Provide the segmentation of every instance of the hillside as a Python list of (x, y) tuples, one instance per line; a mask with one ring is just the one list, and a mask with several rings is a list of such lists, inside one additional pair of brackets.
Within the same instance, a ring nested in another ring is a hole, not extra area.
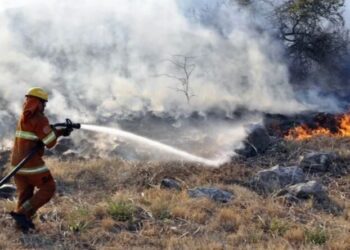
[[(0, 249), (350, 249), (350, 167), (350, 139), (316, 137), (310, 140), (299, 142), (282, 140), (276, 143), (264, 154), (249, 158), (234, 158), (232, 162), (217, 169), (206, 168), (200, 165), (179, 163), (131, 162), (120, 160), (110, 161), (106, 159), (62, 161), (56, 157), (47, 158), (47, 163), (57, 181), (57, 195), (51, 202), (40, 210), (35, 220), (38, 230), (25, 235), (15, 230), (13, 223), (7, 214), (15, 205), (15, 200), (0, 200), (1, 211), (0, 220), (2, 229), (0, 233)], [(333, 165), (339, 170), (315, 174), (308, 173), (307, 178), (319, 180), (326, 189), (330, 199), (338, 210), (318, 206), (313, 198), (294, 202), (276, 194), (260, 195), (252, 190), (247, 183), (259, 170), (270, 168), (277, 164), (292, 165), (298, 162), (300, 157), (311, 150), (336, 153), (337, 159)], [(190, 198), (187, 190), (197, 187), (216, 187), (233, 193), (232, 199), (225, 204), (205, 198)], [(174, 178), (181, 184), (182, 190), (160, 189), (160, 183), (164, 177)]]

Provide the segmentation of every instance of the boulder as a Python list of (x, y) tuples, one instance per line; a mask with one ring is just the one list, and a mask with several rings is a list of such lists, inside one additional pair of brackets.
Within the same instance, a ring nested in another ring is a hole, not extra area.
[(135, 148), (128, 144), (123, 142), (119, 142), (119, 145), (115, 146), (111, 151), (110, 150), (109, 157), (114, 158), (116, 157), (121, 158), (125, 160), (132, 161), (136, 161), (134, 160), (140, 159), (139, 155)]
[(335, 154), (331, 153), (316, 152), (312, 152), (307, 154), (302, 158), (300, 163), (300, 167), (302, 167), (305, 172), (311, 173), (326, 172), (331, 170), (332, 165), (336, 158)]
[(243, 143), (243, 147), (239, 149), (236, 150), (236, 153), (242, 156), (247, 157), (251, 157), (264, 153), (271, 143), (271, 139), (267, 131), (263, 126), (259, 125), (254, 125), (247, 129), (249, 134), (248, 136)]
[(167, 189), (175, 189), (179, 191), (181, 190), (181, 186), (179, 182), (173, 179), (169, 178), (165, 178), (161, 181), (160, 188)]
[(286, 188), (278, 193), (277, 196), (284, 196), (288, 201), (293, 202), (297, 202), (311, 198), (312, 198), (312, 202), (313, 208), (335, 215), (340, 215), (343, 211), (343, 207), (339, 205), (336, 201), (332, 200), (327, 194), (326, 189), (317, 181), (309, 181), (309, 182), (293, 185)]
[(61, 160), (67, 160), (65, 161), (69, 160), (76, 159), (81, 159), (80, 155), (78, 154), (80, 153), (75, 150), (68, 150), (64, 152), (61, 156)]
[(317, 181), (312, 180), (314, 181), (309, 181), (305, 183), (301, 183), (290, 186), (285, 189), (285, 192), (281, 192), (281, 195), (284, 194), (300, 199), (307, 199), (313, 197), (319, 199), (323, 198), (327, 196), (325, 188)]
[(69, 138), (60, 138), (57, 144), (52, 151), (54, 154), (58, 155), (62, 154), (72, 148), (74, 148), (74, 144), (72, 140)]
[(16, 192), (16, 187), (14, 185), (8, 184), (4, 184), (4, 185), (0, 187), (0, 198), (6, 199), (10, 198), (14, 196)]
[(270, 193), (275, 192), (289, 185), (293, 185), (299, 183), (305, 182), (305, 175), (300, 167), (296, 166), (283, 167), (278, 165), (268, 169), (259, 171), (252, 179), (250, 185), (256, 192), (261, 193)]
[(201, 187), (197, 188), (188, 190), (188, 193), (190, 197), (195, 198), (205, 197), (213, 200), (217, 202), (227, 203), (228, 202), (233, 198), (233, 194), (229, 192), (216, 188), (212, 188)]

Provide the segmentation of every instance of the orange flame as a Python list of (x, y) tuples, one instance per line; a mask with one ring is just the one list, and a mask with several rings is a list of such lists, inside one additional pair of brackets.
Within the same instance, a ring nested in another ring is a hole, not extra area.
[(342, 116), (340, 120), (340, 129), (339, 129), (341, 137), (342, 136), (350, 136), (350, 114), (345, 114), (347, 115)]
[(290, 140), (304, 140), (309, 139), (313, 137), (320, 136), (344, 137), (346, 137), (350, 136), (350, 114), (346, 114), (339, 117), (338, 120), (339, 127), (338, 128), (338, 132), (334, 133), (327, 128), (321, 127), (319, 127), (315, 129), (310, 128), (306, 125), (301, 125), (289, 130), (288, 134), (285, 137), (285, 139)]

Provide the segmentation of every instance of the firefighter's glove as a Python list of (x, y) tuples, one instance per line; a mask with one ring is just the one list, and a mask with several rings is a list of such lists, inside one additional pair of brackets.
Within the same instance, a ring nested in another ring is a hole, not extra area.
[(62, 135), (66, 137), (69, 136), (70, 136), (70, 135), (73, 130), (73, 128), (66, 128), (62, 130)]

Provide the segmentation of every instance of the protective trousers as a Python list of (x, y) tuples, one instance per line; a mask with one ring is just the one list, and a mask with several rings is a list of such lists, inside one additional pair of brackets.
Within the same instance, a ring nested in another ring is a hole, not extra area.
[[(29, 220), (35, 214), (38, 209), (48, 202), (53, 196), (55, 192), (56, 188), (55, 182), (50, 172), (48, 171), (46, 172), (37, 174), (25, 175), (21, 175), (17, 174), (14, 179), (17, 187), (17, 191), (18, 199), (16, 211), (18, 213), (25, 214)], [(38, 190), (34, 192), (36, 187)]]

